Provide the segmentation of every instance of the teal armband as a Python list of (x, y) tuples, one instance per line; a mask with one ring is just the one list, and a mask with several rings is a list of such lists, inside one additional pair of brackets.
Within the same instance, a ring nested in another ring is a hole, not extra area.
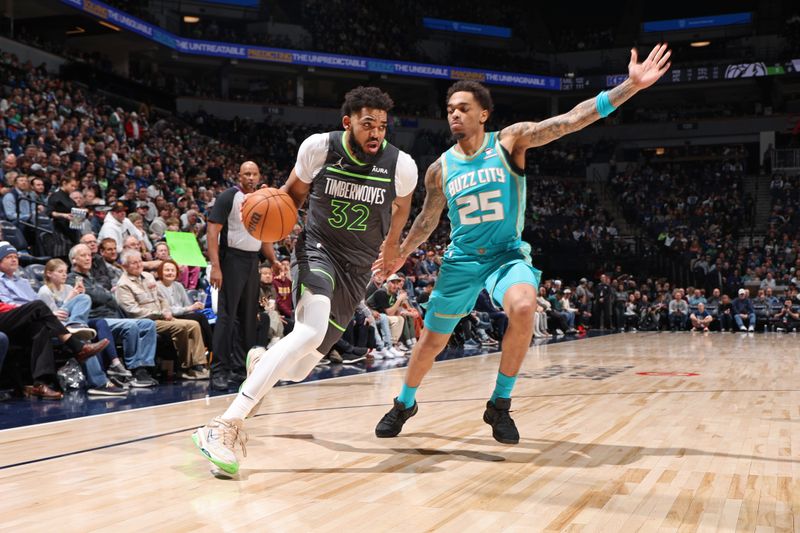
[(596, 105), (596, 109), (599, 115), (604, 118), (616, 110), (616, 109), (611, 103), (607, 91), (601, 91), (597, 96), (595, 100)]

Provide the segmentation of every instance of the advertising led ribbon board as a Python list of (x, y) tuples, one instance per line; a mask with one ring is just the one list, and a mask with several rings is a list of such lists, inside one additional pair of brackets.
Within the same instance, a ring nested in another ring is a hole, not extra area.
[(559, 77), (507, 72), (388, 60), (306, 51), (272, 48), (190, 39), (178, 36), (97, 0), (60, 0), (65, 4), (182, 53), (236, 59), (243, 59), (315, 67), (389, 74), (405, 76), (453, 80), (468, 79), (498, 85), (557, 91), (561, 90), (561, 81)]

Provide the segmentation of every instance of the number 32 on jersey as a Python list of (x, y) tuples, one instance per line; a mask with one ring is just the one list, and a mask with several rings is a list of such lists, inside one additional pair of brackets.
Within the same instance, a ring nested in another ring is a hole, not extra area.
[(459, 221), (463, 225), (472, 225), (487, 222), (500, 221), (504, 219), (504, 207), (502, 201), (498, 201), (502, 193), (500, 190), (492, 190), (476, 194), (459, 197), (455, 201), (458, 206)]

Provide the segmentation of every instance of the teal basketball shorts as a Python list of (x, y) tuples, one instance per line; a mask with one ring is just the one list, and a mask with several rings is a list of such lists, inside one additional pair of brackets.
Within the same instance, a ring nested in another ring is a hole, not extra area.
[(496, 305), (501, 306), (506, 292), (512, 286), (518, 284), (529, 284), (537, 290), (542, 272), (533, 267), (528, 256), (517, 249), (499, 255), (495, 258), (457, 257), (444, 259), (428, 303), (424, 324), (429, 331), (445, 334), (450, 334), (461, 319), (472, 311), (480, 291), (485, 288), (489, 293)]

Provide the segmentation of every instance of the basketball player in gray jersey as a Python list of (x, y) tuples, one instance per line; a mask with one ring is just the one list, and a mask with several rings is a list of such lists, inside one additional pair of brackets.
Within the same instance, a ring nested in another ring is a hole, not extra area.
[(363, 297), (372, 273), (372, 265), (383, 246), (383, 257), (398, 257), (401, 232), (407, 221), (418, 176), (417, 168), (412, 158), (385, 140), (388, 112), (393, 105), (391, 98), (376, 87), (359, 87), (347, 93), (342, 110), (344, 130), (312, 135), (300, 145), (295, 166), (283, 188), (300, 208), (308, 198), (308, 221), (296, 245), (292, 265), (296, 322), (293, 331), (268, 350), (254, 348), (248, 354), (248, 377), (237, 396), (225, 413), (194, 433), (192, 439), (207, 459), (226, 474), (237, 474), (239, 466), (236, 445), (244, 450), (246, 435), (242, 427), (244, 418), (257, 411), (259, 402), (278, 380), (302, 381), (340, 337)]

